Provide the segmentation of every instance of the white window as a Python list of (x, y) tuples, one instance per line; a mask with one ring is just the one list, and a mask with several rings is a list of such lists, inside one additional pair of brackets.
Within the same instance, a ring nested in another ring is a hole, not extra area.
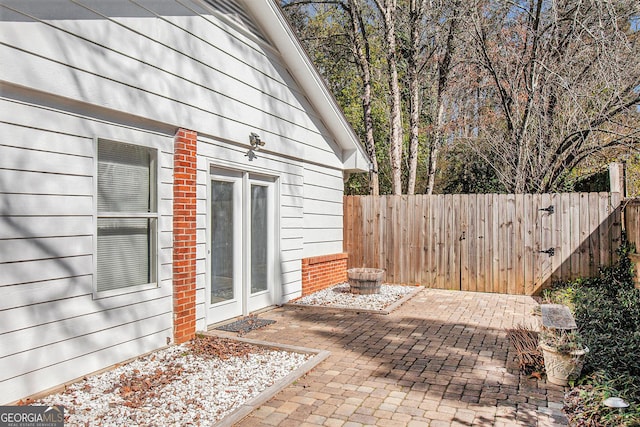
[(97, 238), (96, 289), (99, 294), (116, 292), (146, 285), (154, 285), (157, 280), (157, 184), (156, 151), (145, 147), (105, 140), (98, 140), (97, 173)]

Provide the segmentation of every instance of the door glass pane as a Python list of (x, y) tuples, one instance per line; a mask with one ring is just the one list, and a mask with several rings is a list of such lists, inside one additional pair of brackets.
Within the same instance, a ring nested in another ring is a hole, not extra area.
[(268, 198), (267, 186), (251, 185), (251, 293), (255, 293), (267, 290), (268, 286), (268, 267), (267, 263), (268, 231)]
[(229, 300), (234, 298), (234, 196), (234, 182), (212, 181), (211, 227), (212, 233), (212, 245), (211, 261), (212, 267), (211, 282), (211, 304)]

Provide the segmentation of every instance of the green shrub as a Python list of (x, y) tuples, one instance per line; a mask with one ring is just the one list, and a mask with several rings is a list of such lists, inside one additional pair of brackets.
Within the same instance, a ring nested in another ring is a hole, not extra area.
[(621, 397), (640, 404), (640, 290), (635, 289), (633, 285), (631, 263), (628, 255), (630, 247), (624, 243), (618, 251), (619, 259), (618, 263), (611, 267), (602, 269), (597, 277), (582, 279), (560, 284), (544, 296), (554, 302), (568, 305), (572, 310), (581, 334), (590, 351), (585, 360), (583, 383), (597, 387), (597, 378), (606, 378), (607, 388), (615, 387)]
[(631, 427), (640, 425), (640, 403), (630, 402), (630, 407), (623, 411), (606, 407), (603, 402), (607, 398), (620, 396), (620, 389), (624, 390), (629, 377), (620, 377), (612, 379), (602, 370), (585, 377), (582, 384), (573, 389), (565, 395), (565, 406), (571, 426), (627, 426)]

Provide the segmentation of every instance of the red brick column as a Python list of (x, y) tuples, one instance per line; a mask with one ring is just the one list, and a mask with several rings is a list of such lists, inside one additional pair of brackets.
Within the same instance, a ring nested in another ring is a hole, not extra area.
[(302, 259), (302, 294), (303, 296), (337, 284), (347, 282), (347, 265), (348, 253), (340, 253), (338, 254), (326, 255)]
[(175, 136), (174, 153), (173, 220), (173, 281), (174, 303), (174, 340), (178, 345), (195, 337), (196, 323), (196, 167), (197, 132), (180, 128)]

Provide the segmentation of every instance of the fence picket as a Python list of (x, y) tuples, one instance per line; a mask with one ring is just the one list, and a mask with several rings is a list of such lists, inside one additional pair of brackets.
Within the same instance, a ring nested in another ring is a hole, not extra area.
[(506, 263), (505, 269), (506, 273), (506, 278), (505, 276), (507, 293), (512, 294), (516, 294), (516, 279), (515, 275), (516, 269), (515, 263), (516, 257), (516, 221), (515, 217), (516, 213), (516, 198), (514, 194), (508, 194), (505, 201), (506, 205), (505, 232), (506, 233), (507, 251), (505, 259)]
[[(610, 193), (612, 213), (611, 218), (611, 238), (613, 249), (619, 246), (621, 242), (622, 224), (622, 206), (621, 208), (622, 197), (621, 193)], [(614, 249), (612, 252), (612, 258), (613, 262), (617, 262), (619, 257)]]
[(551, 215), (551, 225), (552, 246), (554, 250), (554, 256), (551, 257), (551, 269), (552, 273), (551, 278), (552, 282), (560, 281), (562, 277), (562, 201), (561, 194), (555, 193), (551, 195), (550, 205), (554, 207), (554, 214)]
[(571, 228), (570, 234), (571, 246), (571, 276), (574, 277), (581, 271), (580, 256), (579, 248), (580, 246), (580, 220), (579, 222), (580, 214), (579, 212), (580, 208), (580, 194), (572, 193), (570, 195), (570, 214), (569, 212)]
[(491, 217), (489, 224), (491, 227), (491, 238), (489, 247), (489, 251), (491, 255), (492, 269), (492, 283), (491, 281), (489, 292), (498, 292), (500, 285), (501, 276), (500, 271), (500, 237), (499, 233), (500, 229), (500, 216), (499, 195), (495, 194), (490, 195)]
[(496, 259), (498, 263), (499, 279), (494, 285), (493, 292), (498, 292), (502, 289), (506, 289), (508, 294), (508, 281), (509, 245), (509, 228), (508, 224), (509, 220), (508, 216), (509, 212), (507, 195), (501, 194), (496, 196), (496, 202), (494, 205), (494, 212), (497, 211), (498, 223), (498, 240), (494, 243), (496, 250), (495, 252), (497, 255)]
[(534, 292), (534, 286), (536, 278), (535, 273), (535, 266), (536, 254), (534, 249), (535, 241), (535, 209), (533, 195), (525, 193), (523, 202), (524, 208), (523, 207), (525, 221), (524, 234), (524, 293), (529, 295)]
[(438, 288), (438, 267), (437, 248), (438, 242), (436, 234), (439, 228), (437, 225), (437, 219), (442, 216), (437, 215), (441, 212), (437, 209), (437, 197), (428, 197), (427, 202), (429, 206), (429, 225), (428, 242), (429, 264), (429, 270), (430, 268), (428, 286), (435, 288)]
[(561, 215), (561, 231), (560, 244), (561, 248), (559, 256), (560, 256), (561, 268), (561, 279), (566, 280), (572, 277), (571, 268), (571, 244), (570, 240), (571, 232), (571, 222), (570, 211), (571, 199), (570, 194), (561, 194), (561, 205), (559, 208)]
[(598, 193), (591, 193), (588, 195), (589, 217), (589, 260), (591, 275), (597, 275), (600, 262), (600, 250), (598, 226), (599, 226), (599, 197)]
[(513, 250), (514, 254), (514, 258), (513, 275), (514, 285), (513, 294), (524, 294), (524, 289), (525, 278), (524, 271), (524, 249), (525, 251), (524, 238), (525, 234), (524, 231), (525, 224), (524, 195), (522, 194), (515, 195), (514, 216), (514, 246)]
[[(621, 220), (620, 195), (607, 193), (573, 193), (569, 194), (501, 195), (494, 194), (413, 196), (345, 196), (344, 201), (344, 250), (349, 253), (348, 267), (374, 267), (386, 269), (388, 283), (418, 283), (434, 288), (517, 294), (533, 294), (550, 285), (552, 280), (574, 278), (595, 273), (598, 267), (610, 264), (620, 240)], [(626, 225), (630, 235), (640, 234), (640, 202), (626, 207)], [(542, 252), (550, 249), (556, 252), (552, 255)], [(553, 205), (553, 214), (547, 209)]]
[(476, 254), (478, 258), (478, 270), (477, 274), (478, 278), (478, 283), (476, 287), (478, 292), (489, 292), (492, 280), (491, 263), (491, 255), (489, 252), (490, 240), (491, 236), (489, 223), (490, 219), (489, 195), (485, 194), (478, 194), (477, 199), (478, 225), (478, 242)]
[(633, 199), (628, 201), (624, 209), (625, 227), (627, 233), (627, 237), (630, 243), (634, 245), (637, 253), (640, 253), (640, 199)]
[(465, 244), (467, 251), (466, 267), (467, 271), (467, 279), (466, 286), (461, 287), (464, 290), (473, 291), (477, 291), (477, 242), (478, 238), (477, 223), (477, 195), (471, 193), (468, 198), (468, 204), (467, 208), (468, 220), (467, 230), (465, 238), (466, 239)]

